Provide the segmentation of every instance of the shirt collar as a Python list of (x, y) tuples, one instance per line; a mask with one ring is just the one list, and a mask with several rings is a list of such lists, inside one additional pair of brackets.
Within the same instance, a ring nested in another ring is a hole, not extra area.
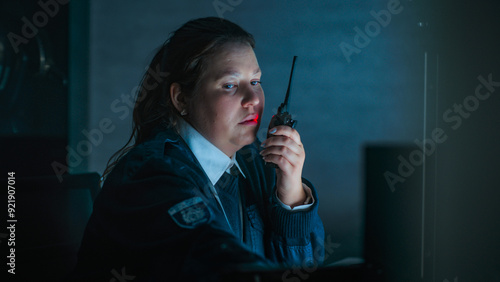
[(232, 166), (235, 165), (244, 178), (245, 176), (236, 160), (235, 154), (230, 158), (224, 153), (204, 137), (187, 122), (180, 118), (176, 128), (179, 134), (187, 144), (193, 153), (207, 175), (213, 185), (215, 185), (220, 178), (225, 172), (229, 172)]

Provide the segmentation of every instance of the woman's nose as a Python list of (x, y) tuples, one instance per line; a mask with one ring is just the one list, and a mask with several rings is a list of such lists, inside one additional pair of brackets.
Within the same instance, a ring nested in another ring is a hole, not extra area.
[(259, 104), (261, 102), (262, 90), (260, 89), (253, 89), (251, 88), (256, 86), (249, 86), (244, 89), (244, 97), (242, 103), (243, 107), (255, 106)]

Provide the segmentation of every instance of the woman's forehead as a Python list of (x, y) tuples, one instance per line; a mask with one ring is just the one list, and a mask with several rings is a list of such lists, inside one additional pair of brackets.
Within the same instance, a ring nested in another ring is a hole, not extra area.
[(238, 76), (249, 72), (254, 75), (260, 73), (260, 69), (254, 51), (250, 45), (243, 43), (226, 43), (214, 55), (209, 57), (207, 63), (207, 71), (209, 75), (217, 79), (226, 76)]

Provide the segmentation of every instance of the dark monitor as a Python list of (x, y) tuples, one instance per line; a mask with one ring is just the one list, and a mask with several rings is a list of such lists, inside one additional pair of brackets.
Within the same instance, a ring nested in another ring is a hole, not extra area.
[(423, 213), (424, 200), (423, 173), (424, 165), (419, 157), (421, 152), (416, 146), (396, 145), (369, 145), (365, 149), (365, 222), (364, 257), (367, 264), (379, 269), (384, 273), (385, 281), (421, 281), (423, 275), (425, 254), (422, 250), (425, 243)]

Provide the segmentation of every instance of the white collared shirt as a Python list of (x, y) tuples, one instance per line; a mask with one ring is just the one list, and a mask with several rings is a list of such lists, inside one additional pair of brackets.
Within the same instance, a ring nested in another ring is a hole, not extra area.
[(178, 122), (177, 129), (179, 134), (187, 144), (191, 150), (214, 186), (223, 174), (231, 168), (235, 163), (242, 176), (246, 178), (235, 158), (235, 154), (230, 158), (223, 152), (204, 137), (188, 123), (182, 119)]
[[(180, 118), (176, 127), (177, 131), (191, 150), (200, 164), (211, 182), (214, 186), (226, 170), (228, 172), (233, 165), (236, 165), (243, 177), (246, 178), (235, 158), (235, 154), (230, 158), (223, 152), (209, 141), (203, 136), (187, 122)], [(303, 184), (307, 197), (313, 201), (311, 203), (294, 207), (293, 210), (300, 210), (310, 207), (315, 202), (311, 195), (312, 193), (309, 187)], [(285, 204), (277, 197), (280, 204), (287, 210), (292, 210), (290, 206)]]

